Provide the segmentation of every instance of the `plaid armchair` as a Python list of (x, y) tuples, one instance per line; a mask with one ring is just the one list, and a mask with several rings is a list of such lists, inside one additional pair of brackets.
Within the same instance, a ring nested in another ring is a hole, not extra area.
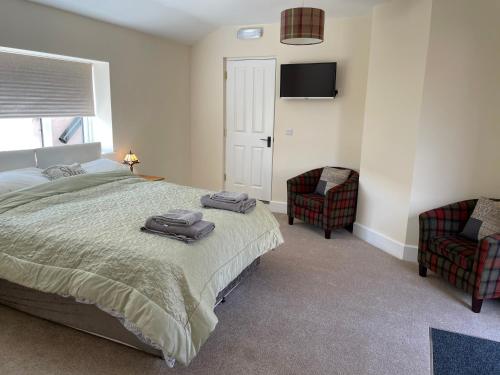
[(324, 229), (325, 233), (325, 238), (331, 238), (331, 230), (338, 228), (345, 228), (352, 232), (353, 224), (355, 220), (358, 188), (359, 174), (355, 171), (351, 171), (350, 175), (344, 183), (328, 190), (326, 196), (315, 194), (315, 190), (320, 178), (323, 168), (319, 168), (307, 172), (288, 180), (287, 183), (287, 211), (289, 219), (289, 224), (293, 225), (294, 217), (307, 223), (315, 225)]
[(459, 235), (474, 210), (477, 200), (466, 200), (425, 212), (419, 215), (420, 232), (418, 253), (419, 271), (420, 276), (425, 277), (428, 269), (438, 274), (457, 287), (464, 290), (472, 295), (472, 311), (476, 313), (480, 312), (483, 300), (488, 299), (500, 298), (500, 233), (489, 236), (478, 242), (471, 241)]

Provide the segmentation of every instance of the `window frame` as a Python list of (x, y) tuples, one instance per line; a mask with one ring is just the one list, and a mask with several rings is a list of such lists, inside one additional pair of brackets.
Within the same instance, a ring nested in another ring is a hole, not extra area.
[[(0, 46), (0, 52), (18, 53), (28, 55), (70, 61), (88, 63), (92, 64), (92, 74), (95, 117), (75, 116), (84, 118), (83, 134), (84, 138), (83, 143), (100, 142), (103, 153), (114, 153), (113, 125), (112, 120), (111, 93), (110, 66), (109, 62), (47, 53), (35, 51), (17, 49)], [(46, 143), (42, 136), (42, 144), (45, 145)], [(55, 118), (58, 116), (47, 116), (47, 118)], [(45, 117), (31, 117), (34, 118), (46, 118)], [(52, 146), (42, 146), (46, 148)], [(63, 116), (67, 118), (72, 116)]]

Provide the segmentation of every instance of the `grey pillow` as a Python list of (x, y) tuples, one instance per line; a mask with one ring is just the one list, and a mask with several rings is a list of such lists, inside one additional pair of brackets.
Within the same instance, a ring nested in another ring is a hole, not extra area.
[(478, 241), (488, 236), (496, 233), (500, 233), (500, 202), (485, 198), (480, 198), (477, 203), (473, 212), (466, 224), (461, 234), (465, 237), (473, 241)]
[(334, 187), (343, 183), (347, 180), (351, 172), (350, 170), (346, 169), (341, 169), (330, 167), (325, 167), (322, 172), (321, 176), (316, 188), (315, 193), (323, 195), (326, 195), (327, 191)]
[(42, 171), (42, 174), (47, 177), (51, 180), (55, 180), (60, 178), (73, 176), (87, 173), (84, 170), (79, 163), (75, 163), (71, 165), (56, 165), (49, 167)]

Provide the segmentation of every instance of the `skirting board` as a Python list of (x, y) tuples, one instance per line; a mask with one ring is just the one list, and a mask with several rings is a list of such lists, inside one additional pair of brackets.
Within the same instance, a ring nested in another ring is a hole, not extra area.
[(418, 249), (417, 246), (404, 244), (370, 228), (358, 223), (354, 223), (354, 235), (389, 254), (399, 259), (413, 262), (417, 262)]
[(286, 202), (274, 201), (270, 201), (269, 204), (269, 209), (271, 212), (278, 213), (286, 214), (287, 212), (287, 204)]
[[(417, 256), (418, 250), (417, 246), (404, 244), (359, 223), (354, 223), (354, 235), (383, 251), (399, 259), (413, 262), (417, 262)], [(287, 203), (278, 201), (270, 201), (268, 205), (271, 212), (286, 214), (287, 212)]]

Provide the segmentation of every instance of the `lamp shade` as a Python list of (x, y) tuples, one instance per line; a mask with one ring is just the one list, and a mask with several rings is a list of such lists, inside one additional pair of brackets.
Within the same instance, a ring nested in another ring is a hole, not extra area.
[(126, 154), (123, 161), (123, 164), (125, 164), (129, 165), (131, 173), (132, 171), (133, 173), (133, 166), (136, 164), (140, 163), (140, 162), (136, 155), (130, 150), (129, 153)]
[(306, 7), (301, 7), (299, 8), (293, 8), (282, 11), (281, 16), (281, 43), (293, 45), (306, 45), (322, 43), (324, 39), (324, 29), (325, 13), (322, 9)]
[(140, 162), (136, 155), (131, 151), (128, 151), (130, 152), (126, 154), (124, 158), (123, 163), (132, 166), (132, 165), (140, 163)]

